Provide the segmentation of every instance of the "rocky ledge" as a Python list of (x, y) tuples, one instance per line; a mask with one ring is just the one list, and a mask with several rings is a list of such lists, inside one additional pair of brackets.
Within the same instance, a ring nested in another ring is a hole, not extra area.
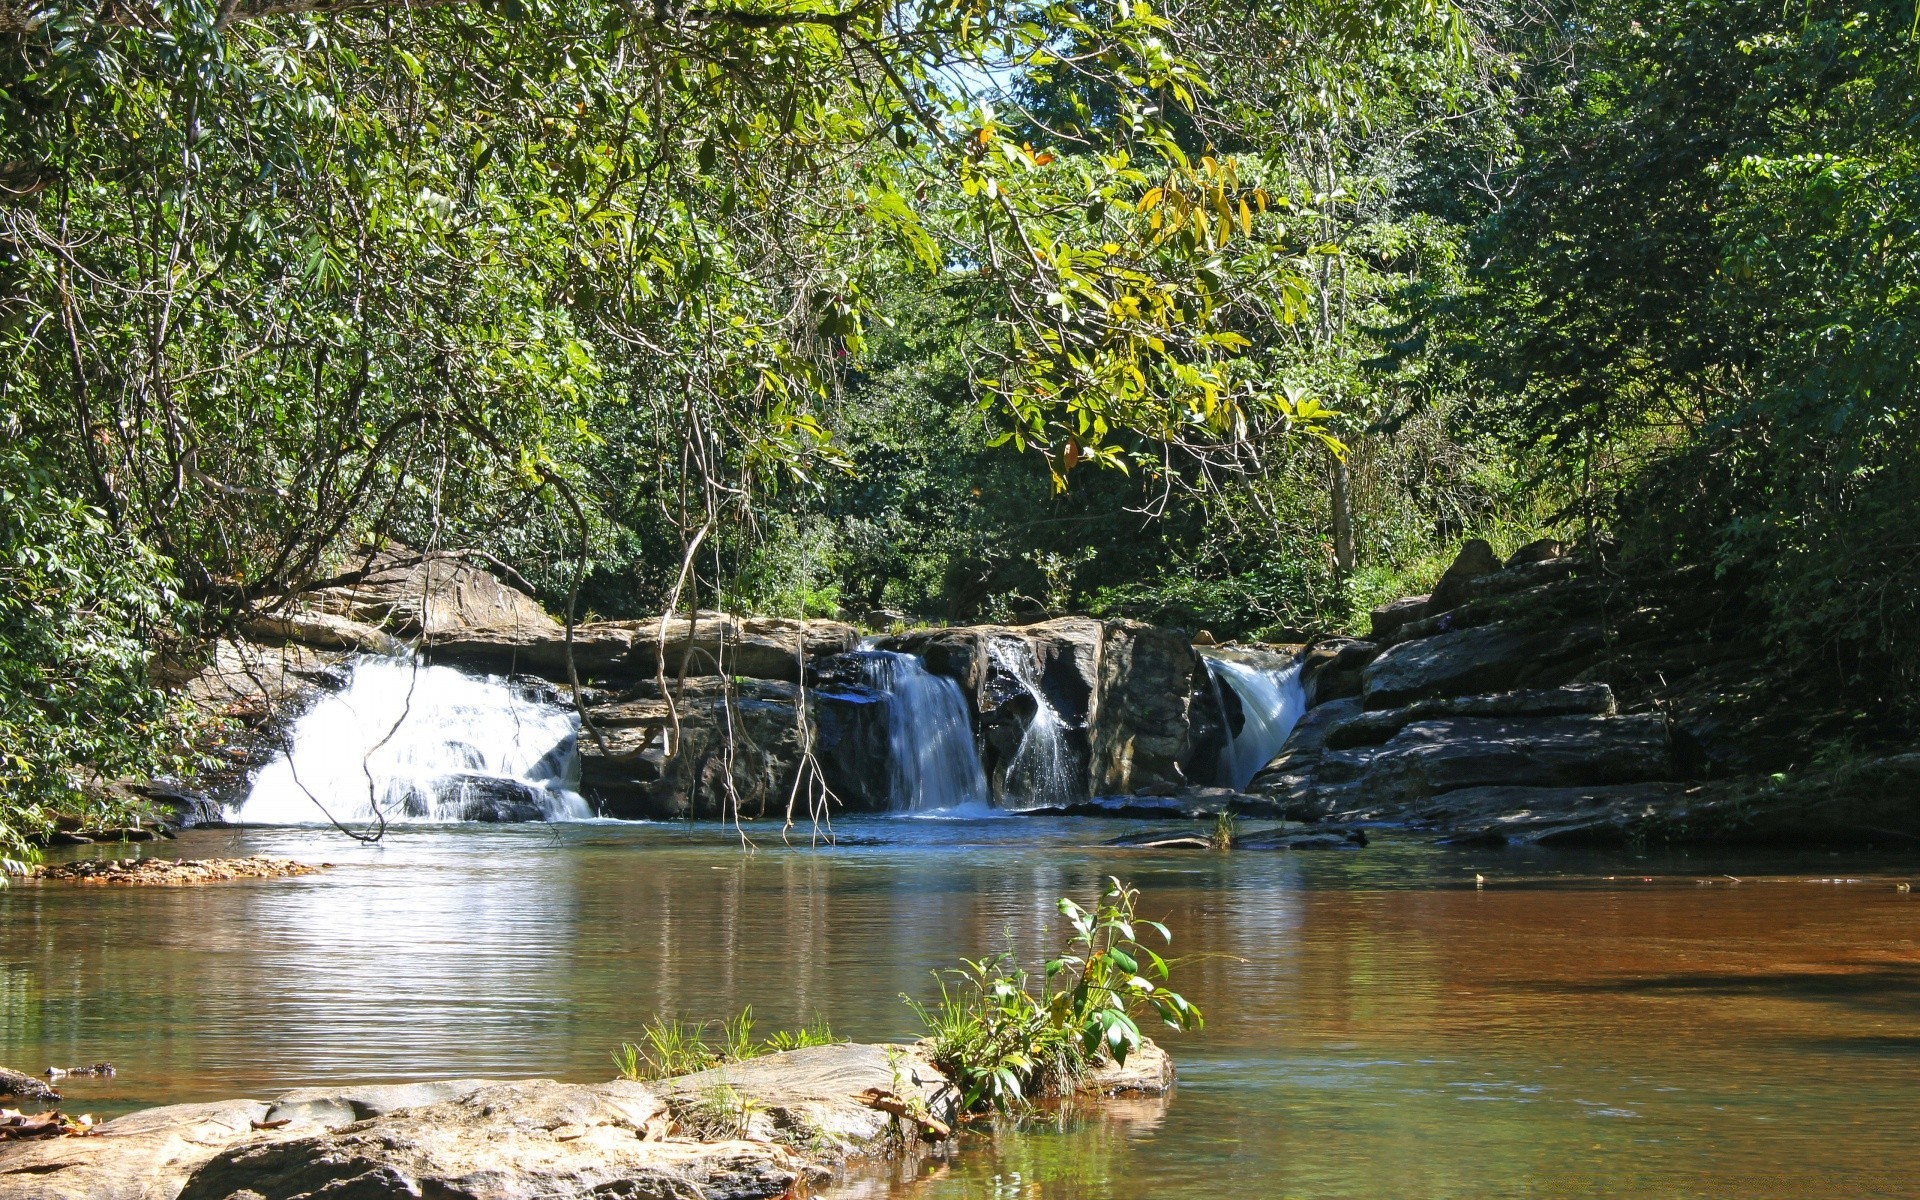
[[(428, 1195), (479, 1200), (732, 1200), (796, 1196), (830, 1179), (851, 1160), (888, 1155), (955, 1124), (955, 1089), (913, 1046), (837, 1045), (770, 1055), (671, 1080), (582, 1085), (545, 1080), (502, 1082), (472, 1080), (294, 1091), (271, 1102), (240, 1100), (149, 1109), (107, 1122), (85, 1136), (65, 1136), (0, 1148), (0, 1200), (415, 1200)], [(1108, 1068), (1089, 1077), (1084, 1090), (1098, 1095), (1163, 1094), (1174, 1074), (1168, 1057), (1149, 1042), (1122, 1068)]]
[(1433, 591), (1376, 609), (1370, 639), (1330, 638), (1309, 647), (1305, 663), (1311, 705), (1283, 748), (1247, 789), (1280, 815), (1334, 830), (1383, 823), (1477, 844), (1617, 844), (1630, 841), (1914, 844), (1920, 841), (1920, 807), (1910, 802), (1920, 756), (1895, 748), (1836, 769), (1809, 773), (1823, 706), (1804, 680), (1781, 679), (1755, 629), (1746, 589), (1695, 570), (1632, 573), (1569, 556), (1558, 543), (1536, 542), (1503, 564), (1484, 542), (1470, 542)]

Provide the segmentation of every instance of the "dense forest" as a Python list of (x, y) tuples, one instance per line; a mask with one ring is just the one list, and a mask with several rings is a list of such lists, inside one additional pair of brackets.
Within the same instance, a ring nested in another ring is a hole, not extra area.
[(1631, 571), (1703, 565), (1757, 598), (1755, 638), (1883, 723), (1920, 720), (1920, 425), (1913, 410), (1920, 274), (1920, 49), (1912, 4), (1774, 5), (1738, 0), (1388, 0), (1019, 0), (328, 3), (323, 0), (0, 1), (0, 851), (76, 801), (79, 769), (148, 774), (191, 769), (200, 741), (147, 664), (341, 572), (388, 539), (509, 569), (570, 620), (704, 608), (961, 621), (1089, 611), (1278, 642), (1356, 626), (1375, 604), (1428, 583), (1463, 539), (1566, 538)]

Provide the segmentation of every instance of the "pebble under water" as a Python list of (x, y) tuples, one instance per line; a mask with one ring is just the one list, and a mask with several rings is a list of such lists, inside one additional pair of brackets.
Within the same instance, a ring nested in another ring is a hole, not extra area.
[(751, 1004), (763, 1032), (822, 1016), (851, 1039), (908, 1039), (917, 1029), (897, 993), (929, 994), (936, 969), (1011, 945), (1037, 959), (1063, 893), (1088, 898), (1108, 873), (1127, 876), (1176, 933), (1177, 987), (1206, 1011), (1207, 1029), (1163, 1038), (1181, 1067), (1175, 1095), (970, 1132), (950, 1162), (878, 1165), (836, 1185), (830, 1196), (1079, 1200), (1113, 1197), (1908, 1196), (1920, 1175), (1910, 1104), (1920, 1082), (1920, 900), (1895, 888), (1912, 866), (1821, 857), (1750, 859), (1447, 850), (1383, 838), (1367, 851), (1303, 854), (1118, 851), (1097, 843), (1131, 827), (1091, 820), (1006, 817), (972, 820), (843, 819), (837, 848), (785, 847), (771, 828), (744, 854), (730, 828), (668, 825), (400, 826), (369, 848), (317, 828), (187, 833), (165, 853), (199, 857), (268, 853), (338, 864), (319, 876), (177, 888), (106, 889), (24, 883), (0, 892), (0, 1063), (24, 1070), (112, 1060), (116, 1078), (66, 1081), (69, 1109), (102, 1113), (333, 1083), (463, 1076), (609, 1078), (608, 1052), (659, 1013), (715, 1017)]

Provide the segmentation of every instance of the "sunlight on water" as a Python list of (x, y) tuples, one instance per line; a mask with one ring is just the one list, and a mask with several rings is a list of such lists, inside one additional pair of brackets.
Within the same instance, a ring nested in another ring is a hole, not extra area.
[(470, 1076), (607, 1079), (609, 1051), (660, 1013), (707, 1019), (750, 1005), (767, 1031), (824, 1016), (839, 1035), (867, 1041), (918, 1036), (899, 992), (928, 997), (938, 968), (1012, 947), (1031, 966), (1058, 949), (1057, 896), (1089, 899), (1107, 874), (1124, 874), (1174, 932), (1175, 986), (1206, 1012), (1205, 1030), (1164, 1036), (1182, 1072), (1173, 1097), (966, 1134), (952, 1162), (875, 1164), (826, 1193), (841, 1198), (1112, 1200), (1117, 1197), (1688, 1197), (1909, 1196), (1920, 1165), (1910, 1119), (1920, 1073), (1920, 909), (1886, 872), (1817, 858), (1768, 862), (1435, 849), (1382, 839), (1363, 852), (1312, 854), (1123, 851), (1103, 845), (1115, 822), (1002, 815), (998, 820), (841, 819), (838, 848), (788, 848), (750, 822), (751, 855), (728, 828), (677, 824), (399, 826), (373, 847), (315, 828), (209, 830), (184, 834), (168, 855), (287, 854), (337, 865), (317, 876), (173, 889), (107, 889), (23, 883), (0, 893), (0, 1062), (21, 1070), (110, 1059), (117, 1079), (72, 1081), (70, 1104), (95, 1113), (352, 1081)]

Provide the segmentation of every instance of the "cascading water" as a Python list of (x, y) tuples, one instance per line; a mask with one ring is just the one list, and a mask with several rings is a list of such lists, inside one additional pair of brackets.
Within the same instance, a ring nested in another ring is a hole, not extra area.
[(955, 680), (928, 672), (916, 656), (899, 652), (871, 650), (862, 655), (867, 682), (887, 695), (890, 806), (897, 811), (917, 812), (987, 804), (987, 783), (975, 747), (965, 698)]
[(1263, 669), (1225, 658), (1208, 657), (1204, 658), (1216, 682), (1224, 682), (1238, 697), (1245, 720), (1238, 734), (1231, 734), (1219, 757), (1219, 771), (1223, 783), (1237, 790), (1245, 788), (1262, 768), (1279, 752), (1307, 707), (1299, 661), (1280, 669)]
[(998, 638), (990, 643), (989, 653), (995, 663), (1015, 676), (1037, 704), (1007, 771), (1007, 794), (1003, 800), (1004, 807), (1018, 809), (1070, 803), (1075, 799), (1075, 761), (1067, 742), (1067, 724), (1050, 702), (1040, 684), (1033, 650), (1024, 644)]
[(574, 820), (592, 815), (578, 793), (577, 717), (568, 710), (530, 696), (501, 678), (471, 676), (448, 667), (420, 665), (408, 659), (367, 657), (352, 662), (346, 686), (320, 701), (290, 726), (288, 747), (260, 771), (246, 799), (229, 817), (245, 824), (299, 824), (328, 820), (349, 821)]

